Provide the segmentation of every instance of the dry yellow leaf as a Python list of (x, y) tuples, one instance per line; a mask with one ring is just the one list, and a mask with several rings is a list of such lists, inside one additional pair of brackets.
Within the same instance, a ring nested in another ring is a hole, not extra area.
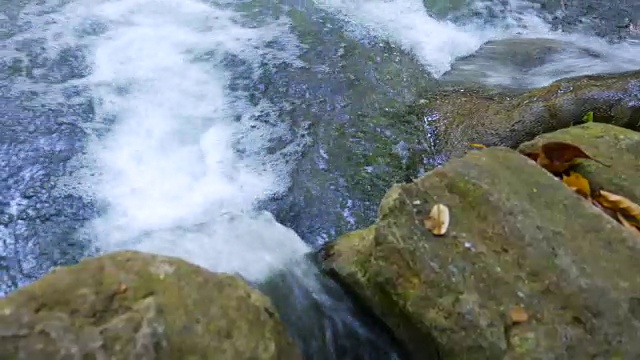
[(473, 143), (469, 145), (471, 146), (471, 147), (479, 149), (483, 149), (487, 147), (486, 146), (482, 144), (474, 143)]
[(602, 190), (599, 191), (596, 199), (602, 206), (631, 217), (640, 222), (640, 205), (636, 204), (630, 200), (622, 196)]
[(635, 225), (629, 222), (621, 213), (617, 212), (616, 214), (617, 218), (622, 225), (626, 228), (639, 235), (640, 235), (640, 228), (639, 228)]
[(429, 230), (435, 235), (444, 235), (448, 228), (450, 220), (450, 216), (448, 207), (442, 204), (435, 204), (432, 209), (429, 216), (425, 219), (424, 223), (425, 227)]
[(514, 306), (509, 312), (509, 317), (512, 323), (522, 323), (527, 321), (529, 317), (527, 313), (523, 308), (519, 306)]
[(569, 176), (563, 175), (562, 181), (570, 188), (577, 192), (579, 194), (586, 198), (589, 198), (591, 194), (590, 184), (589, 184), (588, 180), (578, 173), (576, 172), (570, 172)]

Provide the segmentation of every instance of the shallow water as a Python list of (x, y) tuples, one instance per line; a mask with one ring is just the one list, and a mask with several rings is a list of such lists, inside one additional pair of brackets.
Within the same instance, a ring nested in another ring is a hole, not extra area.
[[(265, 290), (281, 309), (290, 309), (284, 317), (309, 355), (319, 359), (392, 357), (401, 355), (381, 329), (351, 303), (343, 292), (302, 258), (339, 234), (372, 223), (381, 194), (392, 182), (379, 168), (376, 189), (366, 189), (346, 175), (351, 164), (336, 157), (349, 155), (332, 151), (332, 141), (355, 141), (330, 133), (336, 123), (352, 127), (378, 113), (410, 101), (449, 72), (456, 63), (491, 40), (541, 38), (566, 42), (582, 51), (562, 51), (533, 67), (493, 66), (490, 60), (467, 58), (465, 65), (474, 69), (474, 77), (466, 80), (498, 85), (540, 86), (566, 76), (640, 68), (640, 49), (631, 32), (605, 31), (620, 16), (594, 13), (601, 17), (576, 26), (565, 17), (564, 33), (555, 30), (563, 17), (525, 1), (461, 2), (459, 8), (447, 8), (437, 1), (431, 2), (437, 12), (426, 9), (421, 0), (212, 1), (190, 0), (108, 0), (12, 1), (0, 16), (0, 101), (2, 105), (0, 149), (0, 292), (4, 293), (35, 280), (55, 266), (73, 263), (86, 256), (125, 248), (181, 257), (215, 271), (236, 272)], [(356, 148), (361, 153), (369, 151), (366, 143)], [(296, 293), (295, 302), (281, 294)]]

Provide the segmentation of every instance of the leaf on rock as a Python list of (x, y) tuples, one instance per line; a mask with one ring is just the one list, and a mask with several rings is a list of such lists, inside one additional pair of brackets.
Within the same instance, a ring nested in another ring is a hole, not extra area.
[(448, 207), (442, 204), (436, 204), (431, 210), (430, 214), (424, 221), (425, 227), (435, 235), (444, 235), (448, 228), (450, 220), (450, 216)]
[[(609, 216), (615, 219), (617, 216), (617, 212), (600, 204), (596, 199), (592, 198), (591, 201), (592, 205), (593, 205), (600, 210)], [(593, 192), (592, 195), (597, 197), (597, 192)]]
[(529, 316), (527, 312), (520, 306), (514, 306), (509, 312), (509, 318), (511, 322), (515, 324), (520, 323), (522, 323), (528, 321)]
[(582, 121), (586, 123), (593, 122), (594, 117), (593, 112), (594, 111), (589, 111), (591, 112), (588, 112), (583, 116)]
[(626, 228), (630, 230), (638, 235), (640, 235), (640, 227), (639, 225), (630, 223), (622, 214), (618, 212), (616, 215), (619, 222)]
[(532, 161), (537, 162), (539, 155), (539, 153), (537, 152), (531, 152), (527, 153), (523, 153), (523, 155), (524, 155), (531, 159)]
[(564, 184), (565, 184), (570, 188), (582, 196), (588, 199), (591, 194), (591, 189), (588, 180), (578, 173), (576, 172), (570, 172), (569, 176), (563, 176), (562, 180)]
[(622, 196), (602, 190), (597, 193), (597, 195), (594, 199), (604, 207), (608, 208), (624, 215), (628, 215), (636, 221), (640, 222), (640, 205), (636, 204), (630, 200)]
[(468, 146), (478, 149), (482, 149), (486, 148), (486, 146), (482, 144), (474, 143), (473, 143)]
[(581, 159), (588, 159), (596, 162), (604, 166), (610, 166), (593, 158), (584, 152), (582, 149), (575, 145), (569, 143), (556, 141), (550, 141), (542, 144), (537, 152), (523, 154), (536, 162), (542, 167), (554, 174), (558, 174), (563, 172), (576, 163), (576, 160)]

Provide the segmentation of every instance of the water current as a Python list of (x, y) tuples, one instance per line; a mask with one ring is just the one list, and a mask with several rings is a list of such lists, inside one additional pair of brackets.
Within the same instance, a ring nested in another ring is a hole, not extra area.
[[(638, 4), (618, 2), (607, 13), (586, 5), (563, 10), (554, 1), (324, 0), (241, 1), (203, 0), (5, 0), (0, 10), (0, 295), (34, 281), (55, 266), (73, 263), (84, 257), (117, 250), (130, 249), (180, 257), (214, 271), (238, 273), (270, 295), (310, 359), (402, 358), (402, 354), (382, 328), (356, 307), (336, 284), (320, 274), (308, 255), (336, 235), (336, 223), (321, 212), (328, 198), (308, 190), (302, 214), (295, 217), (273, 200), (286, 198), (295, 182), (312, 182), (308, 189), (328, 187), (318, 179), (306, 179), (296, 169), (298, 162), (312, 151), (322, 160), (325, 153), (314, 131), (324, 122), (351, 118), (355, 113), (378, 110), (391, 101), (412, 101), (419, 85), (445, 79), (459, 69), (463, 80), (518, 87), (542, 86), (562, 77), (640, 69), (640, 45), (634, 37)], [(561, 49), (540, 63), (508, 65), (508, 59), (467, 59), (489, 41), (515, 40), (526, 45), (530, 39), (542, 39), (548, 44), (561, 44)], [(373, 204), (354, 217), (351, 201), (346, 201), (339, 218), (350, 230), (372, 222)], [(391, 85), (376, 82), (385, 61), (403, 64), (400, 79)], [(365, 93), (353, 90), (355, 82), (367, 80), (374, 84)], [(362, 62), (344, 63), (344, 53), (361, 55)]]

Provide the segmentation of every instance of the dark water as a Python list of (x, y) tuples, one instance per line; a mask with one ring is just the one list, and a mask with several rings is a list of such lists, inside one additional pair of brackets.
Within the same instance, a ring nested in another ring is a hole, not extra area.
[(87, 245), (73, 236), (76, 230), (83, 226), (83, 222), (96, 216), (96, 210), (81, 196), (52, 194), (57, 179), (67, 171), (67, 162), (83, 150), (87, 133), (78, 125), (92, 121), (93, 106), (84, 86), (75, 86), (66, 82), (86, 76), (89, 70), (79, 47), (67, 47), (53, 56), (45, 51), (46, 39), (21, 35), (29, 32), (35, 25), (28, 21), (20, 21), (23, 4), (16, 2), (3, 7), (0, 30), (0, 109), (0, 235), (0, 293), (8, 291), (38, 278), (55, 266), (75, 263), (81, 258)]
[[(437, 163), (437, 157), (412, 159), (412, 148), (429, 148), (430, 127), (419, 119), (403, 123), (385, 115), (418, 97), (464, 65), (461, 80), (505, 85), (540, 86), (565, 76), (625, 70), (640, 66), (640, 55), (633, 26), (638, 20), (639, 2), (567, 2), (564, 11), (558, 2), (490, 1), (458, 2), (406, 0), (230, 1), (167, 0), (39, 1), (9, 1), (0, 14), (0, 288), (2, 294), (32, 282), (56, 266), (72, 264), (87, 255), (122, 249), (134, 249), (179, 256), (217, 271), (238, 272), (271, 295), (306, 352), (316, 358), (390, 358), (402, 356), (383, 328), (349, 301), (345, 293), (301, 258), (341, 233), (371, 224), (384, 191), (392, 184), (418, 176)], [(529, 46), (531, 38), (562, 42), (581, 51), (561, 51), (533, 64), (511, 63), (509, 52), (468, 58), (486, 41), (503, 41), (508, 51)]]

